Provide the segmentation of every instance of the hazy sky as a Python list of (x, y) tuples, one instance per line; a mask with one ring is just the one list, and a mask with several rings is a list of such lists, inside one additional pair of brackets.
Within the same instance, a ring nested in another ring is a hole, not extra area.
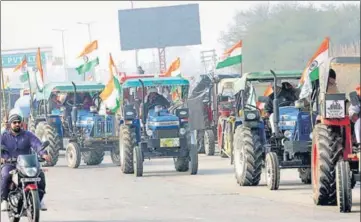
[[(76, 57), (88, 41), (88, 32), (86, 26), (77, 24), (77, 22), (95, 22), (91, 28), (92, 38), (99, 40), (99, 54), (100, 58), (107, 58), (108, 53), (111, 52), (117, 61), (124, 61), (126, 67), (134, 67), (134, 52), (121, 52), (119, 43), (118, 10), (130, 8), (131, 4), (130, 1), (110, 1), (112, 2), (100, 1), (96, 2), (90, 1), (85, 2), (69, 1), (64, 2), (60, 1), (41, 1), (43, 2), (29, 1), (24, 2), (18, 1), (1, 1), (1, 45), (2, 49), (7, 49), (31, 47), (46, 46), (52, 46), (54, 50), (53, 52), (55, 56), (62, 56), (61, 33), (52, 31), (53, 28), (68, 29), (65, 33), (65, 39), (67, 63), (70, 65), (79, 65)], [(256, 2), (243, 1), (235, 2), (237, 1), (227, 2), (228, 1), (210, 2), (205, 1), (199, 2), (202, 38), (202, 46), (186, 47), (192, 52), (192, 56), (199, 58), (199, 51), (211, 49), (215, 48), (219, 54), (225, 49), (218, 42), (219, 35), (221, 31), (227, 29), (228, 24), (232, 22), (232, 18), (237, 10), (244, 10), (258, 3)], [(134, 7), (151, 7), (183, 4), (190, 3), (183, 1), (164, 1), (142, 2), (134, 1)], [(144, 61), (148, 61), (152, 60), (152, 50), (140, 50), (139, 59)], [(172, 58), (167, 58), (167, 63), (171, 62)], [(107, 67), (104, 63), (100, 66)], [(316, 1), (316, 5), (321, 3)]]

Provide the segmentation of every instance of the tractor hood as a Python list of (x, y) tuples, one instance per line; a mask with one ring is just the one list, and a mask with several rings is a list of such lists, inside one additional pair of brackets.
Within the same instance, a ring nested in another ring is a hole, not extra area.
[(279, 118), (279, 124), (280, 130), (292, 130), (295, 128), (299, 112), (300, 112), (298, 108), (296, 108), (293, 106), (288, 106), (284, 107), (280, 107), (279, 110), (280, 117)]
[(149, 110), (147, 124), (148, 122), (148, 127), (152, 129), (157, 128), (178, 128), (179, 126), (179, 118), (176, 116), (168, 112), (168, 110), (162, 110), (158, 113), (157, 113), (152, 109), (153, 110)]
[(80, 110), (79, 109), (78, 114), (77, 126), (85, 129), (85, 132), (87, 136), (96, 137), (105, 137), (114, 136), (115, 134), (115, 129), (114, 131), (115, 123), (115, 116), (111, 115), (99, 115), (95, 113), (92, 113), (87, 110)]

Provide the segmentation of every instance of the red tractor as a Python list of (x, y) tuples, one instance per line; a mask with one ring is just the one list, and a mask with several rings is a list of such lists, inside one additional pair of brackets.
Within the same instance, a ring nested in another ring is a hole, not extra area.
[[(316, 80), (313, 84), (312, 101), (311, 105), (318, 114), (312, 133), (312, 151), (311, 162), (312, 178), (313, 198), (315, 205), (338, 205), (341, 212), (350, 212), (352, 205), (352, 189), (360, 179), (359, 148), (353, 143), (350, 119), (346, 111), (346, 105), (347, 101), (345, 93), (329, 94), (327, 92), (328, 83), (324, 81), (328, 78), (328, 72), (320, 74), (319, 80)], [(358, 102), (353, 91), (350, 95), (351, 100), (354, 105)]]

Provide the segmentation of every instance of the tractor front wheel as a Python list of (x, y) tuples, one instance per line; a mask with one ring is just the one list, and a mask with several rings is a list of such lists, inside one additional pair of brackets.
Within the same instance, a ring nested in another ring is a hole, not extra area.
[(337, 198), (337, 204), (339, 208), (340, 212), (344, 213), (345, 212), (351, 212), (352, 204), (352, 191), (351, 187), (350, 168), (348, 161), (341, 160), (337, 162), (336, 169), (336, 178)]
[(214, 134), (212, 130), (206, 130), (204, 133), (204, 142), (205, 154), (208, 156), (213, 156), (215, 153), (215, 139)]
[(119, 143), (120, 161), (120, 165), (121, 171), (125, 174), (133, 174), (134, 172), (133, 158), (134, 152), (134, 146), (135, 148), (137, 142), (136, 139), (136, 135), (133, 129), (132, 130), (129, 126), (123, 125), (121, 125), (119, 131), (120, 129), (119, 136)]
[(266, 154), (266, 158), (265, 162), (266, 168), (266, 179), (267, 187), (271, 190), (278, 190), (280, 182), (280, 170), (278, 157), (276, 153), (274, 152), (270, 152)]
[(68, 167), (73, 168), (78, 168), (80, 164), (81, 160), (81, 153), (80, 148), (78, 144), (74, 142), (70, 142), (67, 146), (66, 151), (66, 158), (68, 165)]
[(104, 150), (100, 149), (95, 149), (90, 151), (84, 152), (82, 152), (82, 154), (83, 160), (86, 165), (97, 165), (101, 164), (104, 158), (105, 153)]

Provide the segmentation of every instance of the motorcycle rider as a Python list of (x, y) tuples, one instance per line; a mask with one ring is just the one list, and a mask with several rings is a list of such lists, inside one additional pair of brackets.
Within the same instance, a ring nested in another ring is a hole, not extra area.
[[(8, 152), (1, 153), (1, 164), (2, 162), (1, 171), (1, 211), (8, 211), (8, 204), (7, 200), (9, 192), (9, 184), (11, 181), (11, 176), (9, 172), (15, 168), (15, 166), (7, 164), (3, 164), (7, 158), (16, 158), (20, 155), (27, 154), (31, 154), (31, 148), (32, 148), (41, 155), (42, 158), (49, 162), (51, 161), (51, 157), (47, 153), (47, 151), (39, 151), (42, 147), (42, 143), (34, 134), (29, 131), (23, 130), (21, 126), (23, 119), (19, 113), (10, 111), (8, 121), (10, 124), (10, 129), (2, 133), (0, 137), (1, 142), (1, 146), (6, 148)], [(39, 196), (41, 203), (41, 210), (45, 211), (47, 209), (44, 203), (43, 198), (45, 191), (46, 186), (44, 173), (41, 171), (39, 176), (41, 179), (38, 184), (39, 192)]]
[[(277, 97), (281, 106), (288, 105), (292, 104), (291, 103), (291, 102), (295, 102), (298, 98), (297, 94), (298, 94), (294, 88), (289, 82), (285, 82), (281, 83), (282, 82), (278, 81), (276, 83), (276, 89)], [(275, 133), (274, 127), (273, 116), (273, 106), (274, 92), (268, 96), (268, 102), (266, 103), (264, 107), (265, 113), (265, 117), (269, 117), (270, 126), (271, 126), (272, 133)]]

